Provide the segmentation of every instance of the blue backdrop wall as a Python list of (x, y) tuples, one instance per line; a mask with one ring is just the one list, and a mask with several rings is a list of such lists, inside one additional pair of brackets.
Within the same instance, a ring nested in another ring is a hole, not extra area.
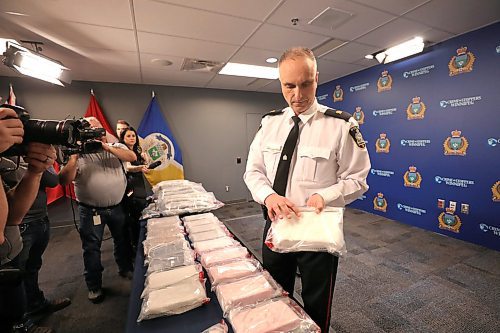
[(319, 86), (317, 96), (320, 103), (351, 113), (358, 121), (369, 151), (372, 167), (368, 180), (370, 190), (350, 206), (442, 234), (500, 250), (500, 39), (500, 22), (487, 27), (456, 37), (433, 47), (423, 54), (398, 62), (376, 66)]

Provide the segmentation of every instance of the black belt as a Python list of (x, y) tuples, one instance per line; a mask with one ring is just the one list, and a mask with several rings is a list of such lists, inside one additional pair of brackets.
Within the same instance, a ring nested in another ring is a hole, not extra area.
[(117, 207), (121, 204), (119, 203), (115, 205), (104, 207), (98, 207), (90, 205), (80, 202), (78, 202), (78, 204), (86, 208), (91, 209), (97, 210), (112, 209)]

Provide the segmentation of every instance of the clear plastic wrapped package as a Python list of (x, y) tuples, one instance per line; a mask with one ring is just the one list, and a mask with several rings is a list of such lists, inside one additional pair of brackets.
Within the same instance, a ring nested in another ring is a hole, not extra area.
[(234, 246), (215, 250), (211, 251), (202, 252), (198, 253), (202, 266), (206, 268), (225, 262), (230, 261), (241, 258), (246, 258), (250, 257), (248, 250), (244, 247), (238, 244)]
[(202, 184), (189, 181), (190, 180), (166, 180), (168, 181), (163, 181), (156, 184), (152, 189), (153, 193), (157, 193), (163, 190), (178, 193), (206, 192), (202, 185)]
[(208, 240), (229, 236), (228, 232), (223, 229), (225, 228), (219, 227), (213, 228), (215, 229), (199, 232), (193, 233), (189, 233), (188, 236), (191, 241), (192, 242), (196, 242)]
[(210, 212), (206, 213), (198, 214), (184, 216), (182, 219), (184, 222), (193, 221), (197, 220), (204, 219), (216, 218), (214, 214)]
[(286, 218), (273, 222), (269, 229), (264, 243), (273, 251), (282, 253), (287, 252), (313, 251), (320, 252), (328, 252), (338, 256), (342, 256), (347, 252), (343, 232), (343, 208), (326, 207), (321, 213), (317, 214), (313, 208), (301, 208), (301, 217), (299, 218), (293, 214), (291, 219)]
[(175, 215), (176, 216), (161, 217), (155, 218), (151, 218), (147, 220), (147, 227), (154, 227), (158, 225), (172, 225), (172, 224), (176, 225), (180, 225), (181, 223), (179, 216)]
[(262, 270), (260, 263), (256, 260), (252, 258), (246, 258), (244, 259), (239, 259), (229, 262), (224, 263), (217, 265), (212, 266), (207, 269), (207, 273), (213, 288), (221, 283), (229, 282), (233, 280), (240, 279), (244, 277), (252, 275)]
[(185, 229), (188, 234), (198, 233), (203, 232), (219, 229), (220, 229), (224, 226), (218, 220), (214, 220), (213, 222), (205, 224), (194, 224), (196, 225), (190, 224), (185, 224)]
[(191, 250), (189, 243), (184, 239), (180, 239), (173, 241), (153, 246), (145, 253), (145, 264), (147, 264), (153, 259), (157, 259), (166, 258), (173, 254), (181, 252), (185, 250)]
[(146, 254), (150, 253), (150, 250), (154, 247), (159, 245), (166, 244), (171, 242), (184, 241), (185, 239), (184, 235), (183, 235), (179, 233), (178, 234), (172, 235), (157, 235), (153, 237), (149, 237), (149, 234), (148, 237), (143, 241), (144, 253)]
[(196, 252), (203, 252), (231, 246), (238, 245), (239, 243), (233, 239), (229, 237), (223, 237), (215, 239), (202, 241), (193, 243), (193, 248), (194, 248)]
[(274, 280), (267, 271), (266, 271), (232, 282), (219, 284), (216, 288), (216, 295), (225, 316), (232, 308), (255, 304), (259, 302), (287, 294)]
[(228, 331), (228, 327), (224, 320), (221, 320), (221, 322), (210, 327), (201, 332), (202, 333), (227, 333)]
[(158, 196), (157, 203), (157, 207), (162, 216), (168, 216), (199, 212), (204, 212), (217, 209), (223, 206), (224, 204), (216, 199), (214, 194), (212, 192), (179, 194), (162, 190), (156, 195)]
[(287, 297), (280, 297), (269, 300), (253, 305), (234, 309), (230, 311), (228, 317), (235, 333), (261, 333), (282, 332), (305, 333), (321, 333), (321, 329), (314, 322), (295, 301)]
[(195, 256), (193, 251), (189, 249), (175, 253), (173, 253), (167, 256), (158, 258), (153, 258), (149, 260), (146, 275), (149, 275), (155, 272), (165, 271), (173, 269), (182, 266), (195, 265)]
[(162, 316), (166, 316), (184, 313), (185, 312), (198, 307), (210, 301), (206, 294), (205, 281), (200, 281), (198, 277), (192, 277), (170, 286), (164, 287), (166, 288), (151, 291), (144, 297), (140, 313), (137, 320), (139, 322), (143, 320), (150, 319)]
[(178, 283), (183, 280), (192, 277), (197, 277), (203, 280), (203, 270), (199, 264), (194, 264), (192, 265), (184, 266), (180, 266), (170, 270), (154, 272), (147, 276), (145, 280), (143, 293), (141, 297), (143, 297), (147, 294), (152, 290), (161, 289), (174, 284)]

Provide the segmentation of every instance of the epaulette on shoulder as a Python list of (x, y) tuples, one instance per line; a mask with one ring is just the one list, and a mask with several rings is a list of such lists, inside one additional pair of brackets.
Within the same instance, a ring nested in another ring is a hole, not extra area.
[(280, 109), (282, 110), (274, 110), (267, 113), (262, 116), (262, 118), (266, 117), (267, 116), (271, 116), (282, 115), (284, 113), (284, 109)]
[(347, 122), (349, 122), (349, 119), (353, 116), (349, 113), (344, 111), (331, 109), (327, 109), (324, 113), (326, 116), (330, 116), (336, 118), (342, 119), (346, 121)]

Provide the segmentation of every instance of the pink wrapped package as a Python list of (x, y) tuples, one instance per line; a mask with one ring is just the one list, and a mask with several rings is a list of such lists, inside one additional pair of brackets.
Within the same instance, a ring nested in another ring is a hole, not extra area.
[(253, 274), (261, 270), (261, 266), (257, 260), (248, 258), (249, 259), (243, 259), (237, 260), (219, 265), (212, 266), (206, 270), (207, 272), (213, 288), (220, 283), (228, 282), (232, 280), (239, 279)]
[(228, 236), (228, 234), (224, 229), (220, 227), (217, 227), (212, 230), (209, 230), (201, 232), (191, 233), (188, 235), (189, 239), (193, 242), (197, 242), (207, 240), (214, 239), (226, 236)]
[(229, 314), (229, 319), (235, 333), (265, 333), (294, 332), (321, 333), (321, 330), (304, 311), (298, 304), (291, 299), (286, 297), (281, 297), (266, 301), (250, 306), (231, 310)]
[(214, 218), (215, 216), (213, 213), (209, 212), (207, 213), (206, 213), (190, 215), (183, 217), (183, 221), (192, 221), (197, 220), (210, 218)]
[(264, 271), (251, 276), (233, 282), (220, 284), (216, 288), (216, 294), (224, 314), (225, 316), (232, 308), (255, 304), (261, 301), (273, 298), (284, 294), (285, 293), (281, 287), (275, 282), (268, 272)]
[(218, 264), (240, 258), (246, 258), (250, 256), (248, 250), (244, 247), (237, 245), (237, 246), (220, 249), (206, 252), (199, 253), (201, 263), (203, 267), (207, 268), (212, 266)]
[(221, 322), (210, 327), (206, 329), (202, 332), (200, 333), (227, 333), (228, 331), (228, 327), (224, 320), (221, 320)]

